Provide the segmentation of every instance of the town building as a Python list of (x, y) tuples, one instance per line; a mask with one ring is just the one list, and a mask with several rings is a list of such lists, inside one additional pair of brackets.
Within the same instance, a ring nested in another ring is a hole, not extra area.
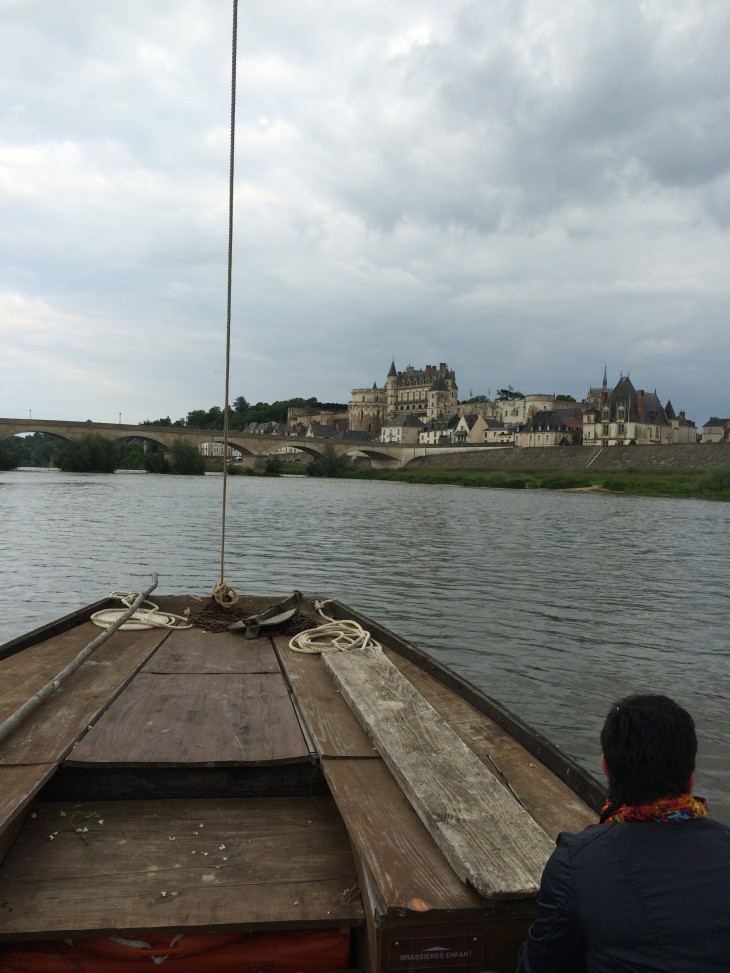
[(514, 440), (515, 445), (519, 447), (535, 447), (580, 445), (583, 437), (583, 417), (580, 407), (574, 408), (543, 410), (537, 412), (529, 418), (527, 422), (521, 425), (515, 433)]
[[(225, 448), (223, 441), (216, 441), (201, 444), (199, 448), (201, 455), (207, 459), (221, 459), (224, 455)], [(242, 455), (241, 451), (228, 444), (228, 458), (236, 460), (240, 459)]]
[(730, 418), (712, 417), (702, 426), (701, 443), (711, 443), (730, 442)]
[(517, 398), (500, 400), (495, 403), (494, 417), (506, 425), (520, 425), (526, 422), (535, 414), (542, 411), (552, 411), (555, 407), (555, 394), (532, 393)]
[(400, 413), (390, 420), (386, 420), (386, 424), (382, 427), (379, 437), (379, 441), (384, 443), (415, 444), (419, 443), (419, 434), (426, 427), (419, 417), (411, 413)]
[(287, 414), (287, 427), (296, 434), (303, 434), (310, 425), (332, 426), (339, 432), (348, 429), (349, 416), (347, 411), (333, 410), (318, 410), (310, 406), (288, 407)]
[(687, 420), (682, 411), (677, 417), (670, 401), (663, 407), (656, 393), (635, 388), (628, 376), (623, 376), (612, 390), (608, 386), (605, 368), (602, 387), (590, 389), (586, 400), (588, 404), (583, 415), (583, 444), (587, 446), (666, 444), (695, 441), (694, 424)]

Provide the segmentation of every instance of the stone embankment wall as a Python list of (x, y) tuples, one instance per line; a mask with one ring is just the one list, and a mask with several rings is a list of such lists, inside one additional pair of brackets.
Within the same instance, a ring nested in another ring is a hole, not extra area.
[(506, 469), (582, 471), (589, 467), (593, 470), (645, 470), (654, 469), (658, 471), (674, 469), (702, 470), (722, 466), (730, 466), (730, 443), (654, 446), (650, 445), (599, 447), (576, 446), (533, 448), (507, 447), (484, 449), (465, 446), (462, 451), (439, 455), (437, 451), (425, 457), (417, 457), (408, 464), (410, 468), (422, 466), (455, 469)]

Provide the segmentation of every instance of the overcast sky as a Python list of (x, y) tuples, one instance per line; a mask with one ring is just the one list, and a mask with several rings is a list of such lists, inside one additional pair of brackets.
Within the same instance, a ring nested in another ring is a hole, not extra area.
[[(611, 385), (623, 374), (701, 424), (712, 415), (730, 416), (730, 4), (725, 0), (277, 0), (265, 3), (240, 2), (231, 392), (254, 403), (300, 396), (347, 402), (353, 387), (382, 385), (392, 358), (399, 369), (447, 362), (455, 371), (461, 399), (510, 385), (523, 392), (568, 393), (579, 399), (607, 373)], [(0, 0), (0, 416), (134, 422), (224, 404), (231, 3), (223, 0)]]

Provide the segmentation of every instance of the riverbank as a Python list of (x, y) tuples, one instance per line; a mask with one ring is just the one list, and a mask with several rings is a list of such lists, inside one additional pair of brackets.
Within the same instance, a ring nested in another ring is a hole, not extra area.
[(457, 452), (431, 452), (426, 456), (414, 458), (405, 468), (398, 470), (359, 468), (353, 475), (359, 478), (394, 480), (413, 483), (436, 483), (489, 488), (566, 490), (617, 493), (654, 497), (688, 498), (730, 501), (730, 443), (695, 445), (637, 446), (599, 448), (577, 447), (498, 448), (486, 449), (465, 447)]
[(559, 470), (567, 472), (582, 472), (586, 470), (621, 471), (641, 470), (663, 472), (669, 470), (700, 471), (730, 466), (730, 443), (708, 444), (637, 445), (620, 447), (536, 447), (524, 448), (511, 446), (488, 448), (465, 446), (456, 451), (430, 451), (427, 455), (414, 458), (409, 464), (409, 468), (422, 466), (458, 469)]

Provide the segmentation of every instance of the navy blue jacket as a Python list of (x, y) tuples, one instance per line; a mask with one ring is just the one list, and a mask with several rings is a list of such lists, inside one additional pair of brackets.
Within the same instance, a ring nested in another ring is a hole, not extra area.
[(638, 822), (597, 825), (577, 834), (562, 833), (542, 876), (537, 916), (520, 951), (517, 973), (728, 973), (730, 969), (730, 827), (707, 818), (681, 822)]

